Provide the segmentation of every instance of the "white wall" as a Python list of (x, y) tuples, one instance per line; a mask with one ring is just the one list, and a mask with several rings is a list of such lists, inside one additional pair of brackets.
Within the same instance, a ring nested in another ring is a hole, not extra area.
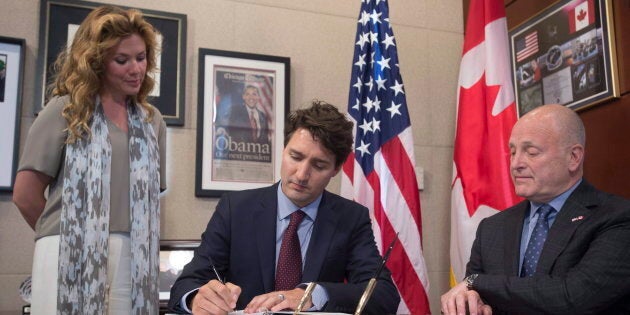
[[(291, 107), (296, 107), (314, 98), (325, 100), (345, 110), (347, 100), (354, 43), (360, 0), (162, 0), (158, 1), (146, 0), (129, 1), (113, 0), (108, 3), (184, 14), (188, 17), (185, 104), (185, 126), (170, 127), (168, 133), (167, 191), (162, 202), (162, 239), (198, 239), (213, 211), (217, 200), (194, 197), (196, 130), (197, 124), (198, 48), (209, 48), (291, 57)], [(432, 313), (439, 314), (439, 296), (448, 288), (450, 200), (451, 173), (458, 69), (463, 36), (462, 0), (390, 0), (390, 18), (396, 37), (401, 71), (404, 81), (415, 141), (416, 164), (424, 168), (424, 190), (421, 194), (424, 251), (431, 283), (430, 297)], [(23, 303), (16, 292), (20, 282), (30, 273), (34, 235), (11, 202), (11, 195), (3, 192), (0, 196), (0, 293), (0, 312), (20, 310)], [(42, 55), (38, 41), (40, 2), (35, 0), (3, 1), (0, 16), (0, 35), (27, 39), (22, 114), (21, 145), (33, 120), (34, 87), (36, 59)], [(339, 179), (335, 178), (328, 187), (333, 192), (339, 192)]]

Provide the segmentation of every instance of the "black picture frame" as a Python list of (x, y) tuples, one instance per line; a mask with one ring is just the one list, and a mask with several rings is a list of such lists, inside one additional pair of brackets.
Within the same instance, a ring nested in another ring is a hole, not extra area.
[(200, 240), (160, 240), (160, 264), (158, 281), (160, 310), (160, 314), (165, 314), (168, 310), (168, 302), (170, 298), (170, 289), (183, 270), (183, 267), (192, 259), (194, 252), (200, 245)]
[[(149, 102), (160, 110), (168, 126), (183, 126), (185, 122), (185, 70), (187, 19), (187, 15), (136, 8), (142, 12), (146, 20), (154, 26), (162, 35), (162, 47), (158, 61), (159, 77), (156, 77), (156, 87), (153, 91), (159, 91), (159, 95), (150, 97)], [(107, 3), (101, 3), (73, 0), (41, 0), (40, 19), (39, 46), (41, 50), (37, 65), (34, 112), (38, 113), (46, 102), (46, 86), (50, 83), (51, 67), (60, 51), (65, 47), (69, 37), (68, 32), (69, 26), (74, 25), (78, 26), (93, 9)], [(119, 6), (128, 10), (130, 7)]]
[[(290, 58), (275, 56), (201, 48), (199, 48), (199, 68), (197, 141), (195, 195), (199, 197), (219, 197), (227, 191), (257, 188), (269, 185), (279, 180), (285, 118), (289, 111), (290, 87)], [(247, 126), (242, 125), (243, 115), (248, 115), (245, 104), (245, 93), (258, 94), (256, 106), (258, 122), (251, 122), (247, 118)]]
[(578, 111), (620, 96), (618, 81), (612, 7), (612, 0), (560, 0), (543, 10), (520, 25), (509, 31), (512, 70), (516, 101), (519, 117), (542, 104), (559, 103)]
[(12, 191), (13, 189), (19, 156), (20, 130), (23, 84), (25, 55), (25, 50), (26, 44), (25, 39), (0, 36), (0, 151), (0, 191)]

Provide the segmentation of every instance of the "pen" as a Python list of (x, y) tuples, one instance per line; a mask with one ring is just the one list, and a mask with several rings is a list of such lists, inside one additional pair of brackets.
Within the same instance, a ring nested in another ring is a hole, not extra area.
[(217, 278), (217, 280), (223, 284), (225, 284), (223, 280), (219, 274), (214, 264), (211, 264), (211, 266), (215, 275)]
[(395, 237), (390, 244), (384, 256), (383, 257), (381, 265), (380, 265), (375, 274), (374, 278), (378, 278), (384, 267), (388, 259), (395, 244), (398, 239), (398, 234), (400, 233), (396, 233)]
[(382, 261), (373, 278), (371, 278), (366, 286), (366, 288), (360, 299), (356, 309), (354, 315), (361, 315), (364, 308), (372, 294), (375, 287), (378, 279), (388, 259), (395, 244), (398, 239), (398, 232), (395, 237), (390, 244), (384, 256), (383, 257)]
[[(210, 259), (210, 263), (213, 271), (217, 279), (221, 284), (225, 285), (224, 279), (222, 279), (211, 258)], [(233, 314), (233, 309), (230, 310), (229, 314)], [(238, 312), (234, 314), (240, 314), (243, 312), (241, 311)]]

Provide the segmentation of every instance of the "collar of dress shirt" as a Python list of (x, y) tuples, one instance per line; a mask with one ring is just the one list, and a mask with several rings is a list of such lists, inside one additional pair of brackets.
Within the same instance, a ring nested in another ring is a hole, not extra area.
[[(566, 191), (559, 195), (548, 203), (547, 204), (551, 205), (555, 210), (556, 214), (559, 213), (567, 199), (582, 181), (581, 179)], [(530, 202), (530, 206), (529, 217), (531, 221), (535, 214), (537, 209), (543, 205), (543, 203)]]
[(295, 205), (283, 192), (281, 188), (281, 183), (278, 185), (277, 196), (278, 205), (277, 218), (279, 221), (287, 218), (290, 214), (299, 209), (305, 212), (307, 216), (311, 221), (315, 221), (318, 211), (319, 206), (323, 195), (318, 196), (315, 200), (306, 206), (301, 208)]

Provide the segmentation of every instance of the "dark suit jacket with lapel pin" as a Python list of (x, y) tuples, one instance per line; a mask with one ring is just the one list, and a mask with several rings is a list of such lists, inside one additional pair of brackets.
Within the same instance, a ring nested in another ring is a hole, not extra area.
[[(226, 280), (240, 286), (242, 291), (237, 303), (237, 309), (243, 309), (252, 298), (274, 290), (278, 183), (269, 187), (258, 189), (227, 193), (220, 200), (191, 262), (185, 266), (181, 275), (172, 287), (169, 307), (176, 311), (182, 311), (180, 301), (185, 294), (216, 278), (210, 266), (210, 255), (217, 269)], [(326, 289), (329, 299), (323, 311), (353, 313), (366, 285), (381, 263), (381, 258), (376, 247), (367, 208), (324, 190), (304, 262), (302, 283), (315, 281)], [(392, 281), (390, 272), (385, 269), (380, 277), (370, 301), (364, 310), (364, 314), (386, 314), (395, 312), (401, 299)]]
[(630, 314), (630, 201), (598, 190), (583, 180), (569, 197), (551, 227), (537, 266), (536, 274), (529, 278), (519, 278), (519, 261), (521, 237), (524, 217), (530, 204), (525, 201), (481, 221), (478, 228), (466, 274), (481, 274), (474, 282), (474, 288), (493, 309), (493, 314)]

